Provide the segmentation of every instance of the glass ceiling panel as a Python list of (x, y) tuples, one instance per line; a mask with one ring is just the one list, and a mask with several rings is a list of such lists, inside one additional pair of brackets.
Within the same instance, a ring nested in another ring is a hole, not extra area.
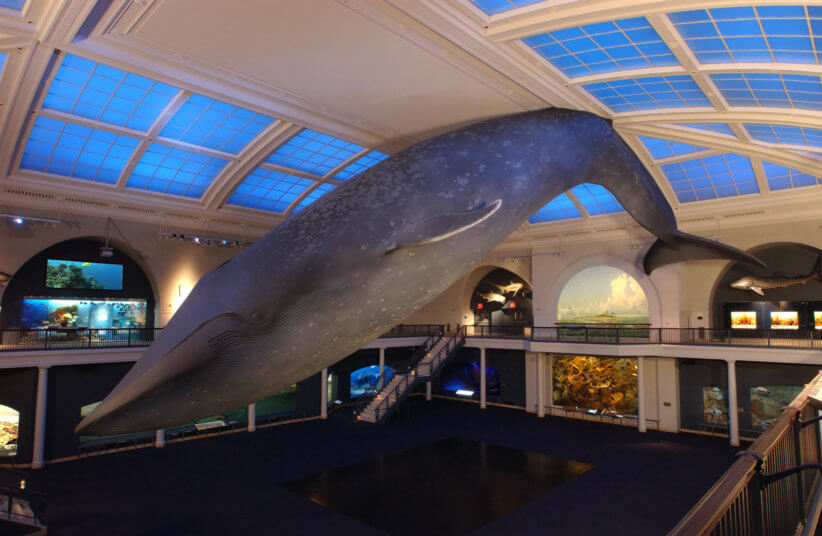
[(782, 166), (763, 161), (762, 162), (770, 190), (780, 190), (822, 184), (822, 178)]
[(323, 183), (307, 195), (295, 208), (292, 213), (298, 212), (309, 205), (327, 193), (335, 189), (337, 186), (327, 183)]
[(4, 53), (0, 53), (0, 73), (2, 73), (2, 71), (6, 57), (6, 54)]
[(818, 110), (822, 109), (822, 82), (818, 76), (799, 75), (772, 73), (719, 73), (710, 76), (730, 106), (765, 107), (790, 108)]
[(736, 137), (734, 132), (728, 124), (724, 123), (677, 123), (677, 125), (696, 129), (709, 131), (720, 134)]
[(654, 160), (657, 160), (690, 153), (707, 150), (707, 148), (673, 141), (647, 137), (643, 136), (638, 136)]
[(648, 77), (602, 82), (582, 85), (585, 89), (606, 106), (615, 112), (626, 112), (639, 110), (690, 107), (711, 107), (711, 103), (689, 75), (673, 75), (671, 76)]
[(583, 183), (576, 186), (571, 190), (590, 215), (596, 215), (620, 212), (624, 211), (624, 209), (614, 196), (604, 187), (600, 185), (589, 183)]
[(0, 7), (3, 7), (16, 10), (21, 10), (25, 4), (25, 0), (0, 0)]
[(383, 160), (389, 157), (389, 155), (376, 151), (372, 151), (356, 160), (336, 174), (333, 178), (339, 180), (347, 180), (355, 176)]
[(728, 153), (675, 163), (667, 164), (660, 167), (677, 196), (678, 200), (683, 203), (755, 193), (759, 192), (754, 172), (749, 159), (740, 155)]
[(564, 192), (555, 198), (543, 207), (527, 220), (531, 223), (538, 223), (582, 217), (579, 211), (567, 195)]
[(194, 198), (200, 198), (207, 188), (228, 162), (227, 160), (177, 148), (173, 148), (159, 143), (152, 143), (139, 161), (127, 183), (127, 187)]
[(313, 185), (314, 181), (305, 178), (287, 174), (264, 168), (258, 166), (237, 188), (228, 200), (228, 204), (237, 205), (249, 208), (283, 213), (292, 202), (308, 188)]
[(786, 63), (819, 64), (822, 58), (822, 7), (792, 6), (779, 6), (735, 7), (687, 11), (668, 15), (701, 64), (728, 63)]
[(114, 184), (139, 143), (139, 139), (39, 116), (34, 124), (21, 160), (20, 169), (27, 169), (110, 184)]
[(534, 4), (543, 0), (471, 0), (472, 3), (488, 15), (492, 15), (511, 10), (516, 8)]
[(639, 17), (609, 22), (604, 22), (550, 32), (525, 38), (523, 42), (571, 78), (596, 74), (646, 68), (680, 65), (677, 59), (644, 17)]
[(822, 130), (785, 125), (759, 124), (751, 124), (745, 123), (745, 128), (751, 137), (759, 141), (777, 144), (800, 145), (815, 147), (822, 147)]
[(238, 154), (245, 147), (276, 119), (246, 109), (200, 95), (195, 94), (190, 96), (160, 132), (160, 136), (234, 154)]
[(337, 138), (308, 129), (304, 129), (273, 153), (266, 161), (275, 164), (323, 176), (363, 149), (363, 147)]
[(68, 54), (64, 58), (43, 102), (43, 108), (51, 109), (142, 131), (147, 131), (179, 90), (174, 87), (76, 56)]

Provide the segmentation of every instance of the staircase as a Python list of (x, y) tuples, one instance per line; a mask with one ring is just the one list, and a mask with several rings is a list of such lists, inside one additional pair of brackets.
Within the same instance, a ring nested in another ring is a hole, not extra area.
[(395, 374), (392, 378), (360, 413), (356, 419), (370, 423), (379, 423), (384, 421), (393, 409), (397, 408), (402, 401), (412, 390), (419, 381), (428, 381), (437, 374), (445, 363), (465, 342), (464, 334), (460, 331), (456, 333), (438, 334), (431, 337), (422, 348), (421, 354), (416, 361), (412, 358), (412, 365), (408, 374)]
[(0, 468), (0, 534), (11, 535), (46, 534), (46, 528), (40, 520), (45, 508), (45, 496), (39, 493), (29, 491), (25, 489), (26, 478), (24, 474), (10, 469)]

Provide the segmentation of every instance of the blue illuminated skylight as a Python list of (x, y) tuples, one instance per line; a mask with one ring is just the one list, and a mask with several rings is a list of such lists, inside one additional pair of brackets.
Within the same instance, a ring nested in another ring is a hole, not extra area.
[(570, 78), (618, 71), (678, 65), (677, 59), (644, 17), (639, 17), (609, 22), (605, 22), (554, 31), (525, 38), (523, 42), (532, 48)]
[(298, 212), (311, 204), (325, 194), (336, 188), (336, 186), (328, 183), (321, 184), (307, 195), (295, 208), (292, 213)]
[(139, 139), (39, 116), (35, 121), (20, 164), (22, 168), (110, 184), (114, 184), (139, 143)]
[(142, 131), (147, 131), (179, 90), (174, 87), (76, 56), (68, 54), (64, 59), (51, 85), (43, 103), (43, 108), (51, 109)]
[(763, 161), (762, 162), (770, 190), (780, 190), (822, 184), (822, 178), (782, 166)]
[(353, 162), (336, 174), (333, 178), (339, 180), (347, 180), (355, 176), (390, 156), (375, 150), (361, 157)]
[(274, 118), (217, 100), (195, 94), (190, 96), (160, 132), (160, 136), (231, 153), (237, 154), (268, 126), (274, 122)]
[(5, 62), (6, 56), (6, 55), (7, 54), (3, 53), (1, 54), (0, 55), (0, 73), (2, 73), (3, 66)]
[(729, 197), (740, 195), (755, 193), (759, 192), (753, 169), (748, 158), (737, 154), (724, 154), (664, 165), (660, 168), (667, 178), (679, 201), (683, 203), (701, 200)]
[(582, 217), (579, 211), (567, 195), (563, 193), (555, 198), (543, 207), (535, 214), (527, 219), (531, 223), (537, 223)]
[(135, 168), (127, 183), (127, 187), (140, 189), (195, 198), (200, 198), (207, 188), (228, 162), (224, 159), (205, 155), (182, 149), (171, 147), (157, 143), (153, 143), (144, 154)]
[(493, 15), (514, 9), (520, 7), (531, 5), (539, 2), (543, 0), (471, 0), (472, 3), (488, 15)]
[(822, 7), (783, 6), (730, 7), (672, 13), (668, 15), (701, 64), (728, 63), (785, 63), (818, 64), (822, 59)]
[(291, 204), (300, 195), (315, 182), (302, 177), (287, 174), (259, 167), (253, 171), (235, 191), (228, 200), (229, 204), (250, 208), (276, 212), (284, 212)]
[(744, 126), (751, 137), (757, 140), (770, 143), (818, 147), (822, 147), (822, 130), (787, 125), (755, 124), (746, 124)]
[(711, 103), (689, 75), (673, 75), (669, 76), (647, 77), (594, 83), (582, 85), (586, 90), (615, 112), (623, 112), (652, 109), (690, 107), (710, 107)]
[(677, 123), (677, 125), (701, 130), (705, 130), (720, 134), (736, 137), (734, 132), (728, 124), (724, 123)]
[(730, 106), (765, 107), (792, 108), (818, 110), (822, 109), (822, 82), (818, 76), (770, 73), (718, 73), (710, 76)]
[(268, 158), (267, 162), (319, 175), (324, 175), (363, 149), (363, 147), (337, 138), (308, 129), (304, 129), (276, 151)]
[(25, 4), (25, 0), (0, 0), (0, 7), (3, 7), (16, 10), (21, 10)]
[(645, 146), (648, 151), (651, 155), (653, 159), (657, 160), (690, 153), (708, 150), (704, 147), (696, 146), (669, 140), (639, 136), (639, 138)]
[(597, 184), (587, 183), (583, 183), (576, 186), (571, 190), (572, 192), (590, 215), (595, 215), (606, 214), (624, 211), (624, 209), (614, 196), (604, 187)]

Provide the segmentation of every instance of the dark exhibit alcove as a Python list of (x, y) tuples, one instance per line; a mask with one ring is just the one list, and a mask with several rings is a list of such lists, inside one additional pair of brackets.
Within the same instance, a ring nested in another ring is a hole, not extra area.
[[(486, 349), (486, 364), (487, 398), (488, 402), (498, 403), (520, 407), (525, 407), (525, 353), (519, 350)], [(475, 348), (460, 348), (445, 367), (433, 384), (436, 393), (445, 396), (455, 397), (454, 382), (476, 382), (474, 388), (465, 389), (474, 393), (466, 398), (480, 399), (479, 383), (479, 375), (480, 351)]]
[(530, 325), (533, 319), (532, 290), (529, 284), (517, 275), (503, 268), (498, 268), (489, 273), (477, 284), (471, 297), (470, 307), (474, 314), (474, 324), (499, 326), (514, 325)]
[[(780, 329), (789, 330), (814, 329), (816, 312), (816, 320), (822, 329), (822, 280), (814, 275), (822, 250), (806, 245), (793, 243), (779, 243), (762, 246), (749, 251), (768, 264), (768, 268), (757, 267), (742, 263), (733, 263), (719, 278), (714, 289), (712, 300), (712, 327), (719, 329), (735, 329), (741, 332), (746, 329)], [(786, 278), (797, 279), (793, 284), (768, 289), (768, 282), (777, 283)], [(747, 277), (766, 278), (763, 288), (757, 286), (758, 281), (745, 282)], [(740, 281), (737, 289), (730, 285)], [(760, 290), (760, 294), (750, 287)]]

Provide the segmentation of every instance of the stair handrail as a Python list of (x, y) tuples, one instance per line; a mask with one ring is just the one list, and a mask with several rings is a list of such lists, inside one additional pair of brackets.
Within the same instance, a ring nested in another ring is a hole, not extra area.
[(410, 372), (415, 369), (420, 360), (439, 342), (444, 335), (444, 330), (443, 326), (439, 326), (432, 335), (427, 338), (423, 343), (411, 356), (408, 361), (407, 371)]
[(400, 388), (404, 387), (408, 388), (411, 374), (404, 374), (402, 375), (395, 375), (394, 378), (401, 377), (400, 381), (389, 391), (385, 395), (384, 397), (374, 409), (376, 422), (380, 421), (381, 414), (385, 411), (390, 411), (391, 407), (383, 408), (383, 405), (387, 404), (391, 399), (392, 396), (396, 391), (397, 401), (404, 390)]
[(465, 342), (465, 334), (463, 330), (459, 330), (451, 335), (444, 346), (433, 356), (429, 362), (425, 363), (419, 363), (416, 368), (417, 376), (419, 378), (429, 377), (436, 371), (441, 363), (460, 345)]

